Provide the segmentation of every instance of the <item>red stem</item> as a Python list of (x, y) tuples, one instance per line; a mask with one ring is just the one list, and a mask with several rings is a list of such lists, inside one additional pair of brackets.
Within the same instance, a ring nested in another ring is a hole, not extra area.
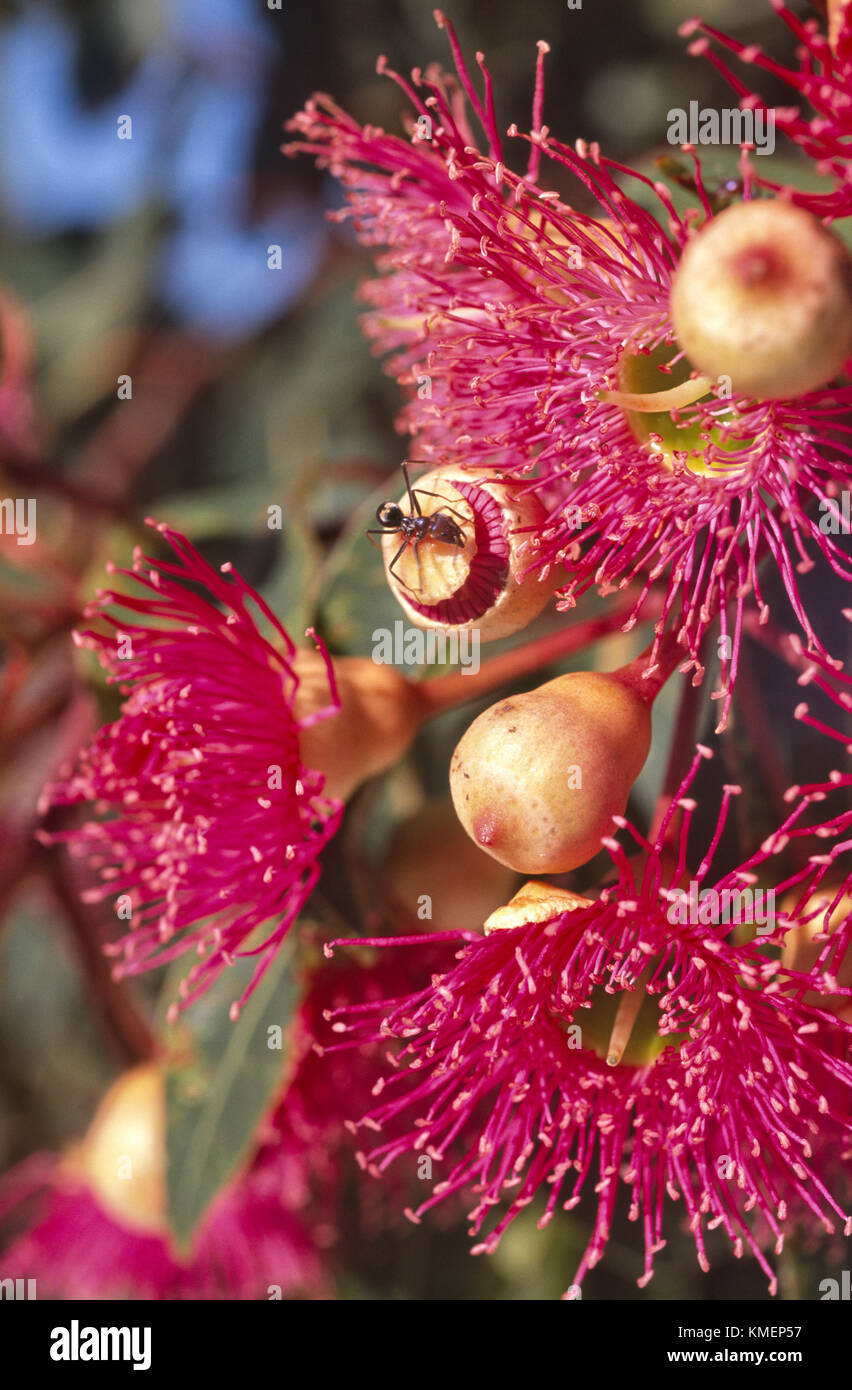
[[(426, 706), (425, 718), (430, 718), (467, 701), (478, 698), (544, 667), (557, 660), (575, 654), (603, 638), (624, 629), (635, 605), (635, 599), (630, 597), (601, 617), (591, 618), (579, 623), (569, 624), (555, 632), (497, 655), (484, 662), (477, 673), (455, 672), (422, 682), (418, 686)], [(654, 619), (659, 615), (659, 603), (650, 600), (642, 621)], [(632, 670), (634, 663), (622, 670)]]
[(668, 630), (658, 637), (632, 661), (612, 674), (625, 684), (650, 705), (678, 666), (686, 657), (674, 630)]

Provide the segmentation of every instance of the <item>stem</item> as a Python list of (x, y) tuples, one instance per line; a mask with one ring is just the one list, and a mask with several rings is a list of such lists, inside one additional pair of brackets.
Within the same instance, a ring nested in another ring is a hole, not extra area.
[[(588, 619), (509, 650), (487, 660), (476, 673), (455, 672), (422, 682), (418, 686), (425, 708), (425, 718), (432, 718), (464, 702), (478, 698), (542, 668), (559, 659), (575, 654), (603, 638), (625, 628), (635, 606), (635, 598), (628, 598), (604, 616)], [(660, 604), (651, 602), (643, 621), (658, 617)]]
[(4, 472), (17, 483), (34, 490), (41, 489), (57, 496), (85, 512), (102, 512), (120, 520), (132, 523), (135, 519), (131, 505), (118, 498), (109, 497), (96, 489), (80, 483), (74, 477), (63, 474), (41, 459), (18, 455), (4, 458)]
[(103, 953), (96, 932), (96, 925), (79, 900), (77, 887), (70, 880), (60, 857), (52, 852), (48, 872), (54, 893), (70, 927), (83, 967), (107, 1028), (124, 1057), (131, 1064), (150, 1060), (156, 1050), (154, 1038), (146, 1020), (137, 1009), (127, 987), (113, 979), (110, 965)]
[(678, 666), (684, 660), (685, 654), (677, 639), (676, 631), (669, 629), (662, 634), (658, 634), (645, 650), (631, 662), (612, 674), (650, 705)]

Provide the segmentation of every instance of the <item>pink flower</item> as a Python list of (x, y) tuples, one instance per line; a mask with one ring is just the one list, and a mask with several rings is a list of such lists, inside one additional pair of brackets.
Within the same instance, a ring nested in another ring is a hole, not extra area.
[[(273, 1127), (280, 1129), (283, 1124), (312, 1150), (336, 1151), (367, 1104), (383, 1065), (375, 1044), (366, 1041), (361, 1048), (338, 1048), (340, 1030), (329, 1023), (340, 1010), (368, 1010), (391, 997), (405, 997), (413, 990), (426, 986), (434, 970), (448, 968), (452, 959), (457, 933), (422, 932), (413, 938), (419, 946), (414, 958), (386, 958), (343, 965), (338, 962), (313, 971), (296, 1022), (292, 1043), (294, 1070), (276, 1111)], [(385, 943), (385, 938), (362, 938), (360, 944), (367, 950)]]
[(41, 1155), (7, 1176), (24, 1199), (36, 1201), (38, 1214), (31, 1228), (0, 1256), (3, 1278), (35, 1278), (39, 1297), (78, 1299), (268, 1299), (273, 1288), (284, 1296), (324, 1296), (322, 1261), (300, 1219), (283, 1206), (271, 1172), (255, 1175), (217, 1200), (206, 1221), (194, 1256), (183, 1264), (160, 1236), (146, 1235), (122, 1226), (106, 1213), (87, 1189), (70, 1185), (48, 1156)]
[[(798, 42), (799, 66), (787, 68), (753, 44), (745, 44), (694, 18), (681, 26), (681, 35), (701, 34), (689, 47), (691, 54), (707, 57), (739, 94), (741, 109), (772, 112), (776, 128), (798, 145), (815, 164), (817, 173), (832, 176), (837, 185), (831, 193), (815, 193), (803, 190), (786, 190), (795, 202), (822, 217), (839, 218), (852, 215), (852, 173), (849, 162), (852, 145), (852, 8), (843, 0), (831, 0), (832, 16), (829, 36), (823, 33), (818, 19), (801, 20), (779, 0), (769, 1)], [(760, 68), (788, 85), (805, 106), (768, 107), (713, 49), (713, 42), (735, 54), (742, 63)], [(776, 190), (781, 186), (767, 179), (758, 180), (765, 187)]]
[[(28, 1227), (8, 1244), (0, 1257), (1, 1277), (36, 1281), (37, 1296), (72, 1299), (265, 1299), (284, 1296), (324, 1296), (326, 1289), (321, 1256), (293, 1201), (292, 1161), (277, 1144), (259, 1143), (248, 1170), (223, 1188), (203, 1220), (189, 1252), (181, 1254), (174, 1247), (164, 1218), (165, 1139), (160, 1080), (152, 1066), (125, 1073), (108, 1093), (84, 1142), (62, 1158), (38, 1153), (5, 1176), (0, 1184), (0, 1220)], [(119, 1156), (131, 1170), (122, 1180), (115, 1177)]]
[[(697, 217), (715, 215), (696, 161), (696, 190), (702, 211), (680, 219), (665, 190), (578, 142), (575, 150), (555, 140), (541, 121), (543, 51), (540, 44), (528, 169), (522, 176), (508, 169), (493, 114), (490, 80), (480, 54), (486, 95), (478, 97), (450, 26), (441, 18), (452, 44), (459, 82), (433, 69), (413, 73), (411, 85), (392, 73), (414, 107), (410, 141), (359, 125), (325, 97), (317, 97), (290, 123), (301, 138), (290, 150), (308, 151), (341, 180), (361, 240), (385, 248), (377, 260), (380, 276), (366, 285), (366, 332), (410, 396), (398, 425), (416, 437), (417, 458), (491, 469), (535, 491), (548, 508), (547, 520), (529, 535), (530, 568), (566, 570), (560, 605), (568, 609), (591, 586), (605, 594), (640, 580), (635, 616), (653, 585), (661, 584), (666, 598), (659, 629), (672, 614), (689, 663), (701, 674), (704, 637), (719, 616), (724, 726), (736, 675), (742, 623), (749, 601), (768, 616), (757, 569), (764, 558), (774, 562), (810, 650), (827, 657), (798, 590), (797, 573), (812, 568), (818, 554), (844, 579), (852, 579), (849, 558), (820, 518), (837, 511), (836, 497), (849, 477), (851, 387), (831, 385), (791, 400), (754, 400), (730, 391), (728, 383), (692, 376), (676, 340), (668, 299), (672, 279)], [(596, 216), (580, 213), (537, 181), (542, 154), (575, 179), (579, 193), (597, 203)], [(626, 174), (653, 188), (658, 217), (628, 196), (618, 180)], [(485, 131), (486, 149), (478, 147), (469, 122), (468, 105)]]
[[(644, 855), (639, 870), (614, 840), (608, 843), (619, 877), (594, 903), (576, 899), (543, 915), (518, 904), (513, 927), (496, 913), (490, 933), (459, 951), (457, 963), (433, 979), (432, 987), (374, 1009), (339, 1013), (356, 1038), (385, 1037), (398, 1042), (394, 1074), (378, 1087), (366, 1124), (392, 1131), (364, 1159), (376, 1175), (401, 1156), (423, 1151), (440, 1167), (440, 1179), (413, 1219), (457, 1192), (476, 1194), (471, 1233), (481, 1237), (473, 1252), (493, 1252), (508, 1224), (537, 1197), (541, 1200), (540, 1227), (587, 1196), (593, 1207), (593, 1228), (569, 1297), (605, 1251), (619, 1194), (626, 1186), (629, 1218), (641, 1224), (645, 1251), (641, 1287), (652, 1277), (654, 1257), (662, 1247), (666, 1198), (681, 1204), (703, 1270), (708, 1268), (705, 1232), (722, 1227), (738, 1255), (750, 1250), (776, 1290), (765, 1247), (769, 1239), (779, 1252), (791, 1209), (832, 1231), (836, 1222), (852, 1234), (852, 1218), (824, 1183), (815, 1143), (832, 1148), (852, 1135), (852, 1029), (820, 1002), (839, 986), (826, 965), (830, 954), (847, 951), (852, 920), (838, 930), (807, 973), (785, 967), (767, 951), (797, 920), (781, 913), (763, 940), (733, 945), (721, 895), (772, 881), (773, 863), (792, 837), (836, 834), (831, 821), (817, 831), (800, 823), (816, 795), (802, 797), (776, 835), (742, 865), (712, 883), (710, 867), (736, 787), (728, 787), (712, 842), (693, 877), (700, 907), (684, 921), (678, 889), (688, 878), (685, 847), (695, 804), (686, 795), (699, 763), (698, 756), (675, 801), (683, 813), (679, 834), (672, 838), (673, 804), (652, 846), (627, 826)], [(775, 886), (809, 896), (828, 867), (817, 855), (806, 868)]]
[[(45, 839), (63, 840), (100, 875), (102, 886), (88, 893), (89, 900), (114, 900), (118, 916), (133, 925), (112, 950), (125, 956), (115, 973), (126, 976), (169, 962), (190, 949), (203, 957), (190, 971), (182, 991), (185, 1005), (209, 986), (236, 954), (260, 957), (243, 1002), (264, 973), (319, 878), (318, 857), (338, 826), (343, 803), (324, 794), (325, 777), (302, 762), (299, 735), (339, 709), (331, 666), (321, 646), (327, 703), (310, 711), (296, 711), (300, 682), (293, 643), (260, 596), (226, 565), (218, 575), (182, 536), (160, 525), (177, 558), (166, 564), (136, 555), (133, 571), (118, 571), (144, 593), (101, 592), (88, 613), (102, 618), (107, 629), (76, 634), (78, 645), (94, 650), (126, 698), (120, 718), (100, 731), (76, 770), (46, 795), (54, 805), (91, 802), (101, 818)], [(114, 606), (126, 611), (123, 621), (105, 611)]]

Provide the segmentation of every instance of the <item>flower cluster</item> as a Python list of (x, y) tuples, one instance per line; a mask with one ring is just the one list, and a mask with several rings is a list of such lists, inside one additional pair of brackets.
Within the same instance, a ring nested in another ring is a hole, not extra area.
[[(594, 1209), (593, 1230), (572, 1285), (572, 1297), (605, 1250), (622, 1184), (628, 1188), (628, 1214), (643, 1230), (645, 1259), (640, 1288), (652, 1277), (654, 1256), (663, 1248), (666, 1199), (681, 1201), (702, 1269), (707, 1269), (706, 1232), (722, 1227), (738, 1256), (750, 1250), (776, 1290), (776, 1280), (764, 1251), (767, 1230), (780, 1252), (786, 1226), (809, 1212), (831, 1233), (838, 1225), (852, 1234), (852, 1216), (822, 1182), (823, 1159), (852, 1139), (852, 1028), (828, 1004), (852, 997), (852, 989), (838, 984), (834, 969), (848, 951), (852, 917), (832, 933), (807, 971), (787, 967), (753, 940), (734, 944), (731, 926), (711, 919), (673, 925), (670, 905), (685, 874), (688, 834), (695, 805), (687, 794), (705, 748), (701, 748), (653, 844), (628, 827), (641, 853), (641, 871), (614, 839), (607, 843), (619, 878), (595, 900), (559, 901), (558, 889), (534, 912), (522, 895), (513, 918), (497, 913), (485, 936), (460, 950), (456, 965), (434, 977), (430, 988), (367, 1010), (341, 1010), (337, 1019), (359, 1038), (396, 1039), (395, 1072), (376, 1087), (377, 1100), (364, 1121), (373, 1129), (391, 1125), (394, 1136), (370, 1150), (364, 1161), (376, 1175), (403, 1154), (424, 1151), (444, 1173), (412, 1219), (460, 1190), (476, 1193), (471, 1234), (484, 1235), (474, 1251), (492, 1251), (513, 1219), (538, 1197), (541, 1227), (561, 1208), (572, 1210), (586, 1193)], [(815, 831), (799, 823), (824, 788), (807, 789), (775, 836), (745, 863), (713, 882), (711, 865), (731, 800), (741, 789), (727, 787), (718, 825), (694, 878), (703, 894), (739, 892), (767, 874), (791, 837), (839, 835), (849, 813)], [(809, 919), (828, 923), (843, 892), (825, 893), (820, 909), (806, 907), (841, 847), (775, 887), (794, 896), (769, 940), (782, 941)], [(670, 833), (677, 807), (683, 817), (676, 837)]]
[[(85, 894), (125, 921), (117, 978), (197, 953), (180, 993), (185, 1009), (240, 955), (258, 959), (234, 1020), (308, 903), (352, 792), (402, 759), (425, 718), (499, 688), (503, 696), (468, 725), (448, 762), (455, 828), (512, 875), (587, 873), (585, 894), (536, 879), (481, 923), (460, 912), (437, 930), (400, 936), (346, 938), (356, 960), (311, 967), (291, 1031), (289, 1063), (246, 1168), (221, 1191), (186, 1257), (171, 1249), (162, 1192), (162, 1143), (139, 1230), (96, 1162), (98, 1118), (77, 1157), (33, 1160), (4, 1191), (47, 1189), (41, 1220), (11, 1249), (31, 1269), (60, 1244), (67, 1258), (50, 1272), (57, 1288), (115, 1292), (102, 1268), (137, 1266), (137, 1286), (157, 1297), (263, 1296), (263, 1284), (320, 1294), (355, 1119), (379, 1136), (360, 1162), (377, 1176), (403, 1157), (427, 1156), (441, 1175), (411, 1217), (472, 1192), (475, 1252), (493, 1251), (509, 1224), (532, 1204), (543, 1227), (560, 1209), (589, 1208), (592, 1229), (568, 1296), (604, 1254), (620, 1202), (643, 1233), (643, 1288), (668, 1237), (670, 1204), (682, 1215), (705, 1271), (717, 1229), (777, 1287), (771, 1256), (797, 1226), (852, 1235), (852, 1194), (841, 1163), (852, 1142), (852, 812), (835, 803), (852, 785), (847, 771), (777, 792), (783, 823), (732, 868), (717, 868), (740, 786), (725, 785), (709, 841), (695, 868), (696, 786), (711, 749), (693, 746), (697, 697), (684, 685), (662, 794), (646, 836), (624, 817), (653, 738), (651, 704), (677, 669), (701, 685), (713, 634), (720, 671), (718, 734), (733, 707), (744, 632), (773, 634), (767, 593), (784, 594), (796, 629), (774, 645), (821, 698), (852, 709), (852, 683), (806, 604), (799, 578), (816, 564), (850, 582), (852, 560), (841, 538), (852, 454), (852, 257), (830, 222), (852, 211), (848, 170), (852, 2), (830, 0), (828, 36), (774, 4), (806, 49), (797, 73), (693, 20), (685, 30), (753, 107), (758, 104), (719, 57), (720, 47), (785, 78), (818, 114), (776, 111), (778, 124), (835, 184), (818, 195), (758, 179), (744, 150), (739, 181), (708, 188), (694, 149), (686, 146), (693, 206), (681, 213), (666, 186), (608, 159), (596, 144), (559, 142), (543, 122), (545, 43), (539, 44), (530, 132), (507, 132), (529, 155), (522, 173), (508, 166), (484, 57), (476, 81), (443, 15), (456, 73), (430, 67), (406, 80), (379, 61), (411, 105), (405, 137), (358, 123), (327, 96), (315, 96), (290, 124), (295, 144), (339, 180), (360, 240), (374, 251), (378, 274), (363, 287), (365, 332), (407, 394), (399, 425), (434, 469), (377, 512), (390, 588), (415, 626), (501, 638), (530, 624), (554, 595), (565, 613), (590, 590), (627, 592), (603, 614), (508, 650), (467, 674), (411, 682), (378, 661), (330, 657), (319, 638), (300, 651), (265, 602), (228, 564), (217, 573), (180, 534), (160, 525), (174, 559), (142, 556), (91, 604), (77, 645), (94, 652), (125, 699), (118, 717), (45, 795), (45, 843), (64, 842), (97, 881)], [(613, 672), (593, 663), (514, 694), (505, 687), (640, 621), (654, 625), (646, 650)], [(718, 912), (718, 902), (750, 899), (755, 889), (781, 902), (766, 931)], [(802, 703), (794, 713), (829, 751), (847, 738)], [(434, 819), (431, 868), (453, 853), (452, 835)], [(394, 916), (380, 893), (361, 924)], [(476, 878), (471, 859), (457, 855), (457, 879)], [(590, 868), (602, 847), (612, 861), (607, 875)], [(312, 935), (303, 931), (295, 968), (303, 969)], [(92, 807), (83, 825), (65, 807)]]
[[(736, 377), (698, 375), (683, 354), (670, 301), (673, 277), (700, 221), (712, 225), (715, 209), (696, 162), (697, 207), (681, 218), (665, 189), (603, 157), (596, 145), (570, 147), (556, 140), (541, 122), (543, 50), (540, 44), (529, 166), (523, 176), (508, 169), (494, 121), (487, 67), (484, 99), (479, 99), (451, 29), (443, 18), (454, 51), (458, 81), (432, 68), (400, 83), (413, 108), (410, 141), (358, 125), (327, 98), (317, 97), (290, 124), (300, 137), (290, 150), (310, 152), (341, 181), (360, 238), (381, 248), (378, 277), (363, 288), (371, 305), (364, 329), (404, 387), (428, 379), (429, 391), (413, 390), (399, 426), (416, 436), (418, 457), (491, 470), (536, 491), (548, 515), (528, 536), (529, 566), (558, 572), (563, 608), (594, 585), (605, 595), (638, 579), (637, 615), (653, 585), (664, 586), (663, 618), (676, 622), (689, 664), (701, 672), (704, 637), (719, 618), (724, 723), (736, 674), (743, 612), (750, 596), (765, 619), (759, 567), (768, 559), (777, 569), (809, 647), (824, 650), (799, 593), (796, 573), (811, 567), (818, 552), (843, 579), (852, 578), (848, 556), (821, 522), (848, 476), (852, 388), (832, 382), (778, 399), (757, 399), (737, 389)], [(595, 214), (580, 212), (538, 179), (543, 155), (561, 182), (568, 175)], [(778, 324), (770, 346), (752, 340), (750, 352), (779, 352), (788, 324)], [(647, 196), (651, 211), (623, 189), (627, 174)], [(835, 298), (850, 281), (845, 259), (829, 292)], [(774, 275), (788, 278), (793, 298), (802, 298), (792, 263)], [(486, 132), (485, 150), (471, 133), (471, 110)], [(846, 341), (838, 348), (838, 368), (852, 350)], [(698, 307), (713, 291), (697, 285)], [(747, 173), (743, 197), (755, 194)]]

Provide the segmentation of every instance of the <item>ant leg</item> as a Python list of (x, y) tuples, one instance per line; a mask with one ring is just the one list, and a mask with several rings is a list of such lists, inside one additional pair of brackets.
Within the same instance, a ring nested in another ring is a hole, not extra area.
[(376, 535), (382, 535), (391, 534), (388, 531), (372, 529), (365, 532), (365, 533), (371, 543), (376, 549), (381, 551), (382, 547), (371, 538)]
[(406, 487), (412, 510), (411, 514), (422, 515), (421, 509), (417, 500), (416, 494), (413, 490), (411, 485), (406, 463), (402, 462), (401, 466), (405, 481)]
[[(415, 490), (415, 496), (417, 491), (427, 496), (433, 497), (448, 503), (448, 499), (439, 494), (421, 488)], [(467, 523), (469, 519), (465, 517), (453, 507), (448, 504), (445, 509), (460, 518), (463, 522)]]
[(394, 577), (397, 581), (401, 585), (412, 593), (417, 592), (396, 573), (395, 565), (401, 556), (410, 542), (407, 536), (401, 546), (391, 561), (388, 566), (388, 573)]
[(420, 541), (416, 539), (413, 542), (413, 546), (418, 569), (418, 594), (423, 594), (423, 587), (422, 564), (419, 552)]

